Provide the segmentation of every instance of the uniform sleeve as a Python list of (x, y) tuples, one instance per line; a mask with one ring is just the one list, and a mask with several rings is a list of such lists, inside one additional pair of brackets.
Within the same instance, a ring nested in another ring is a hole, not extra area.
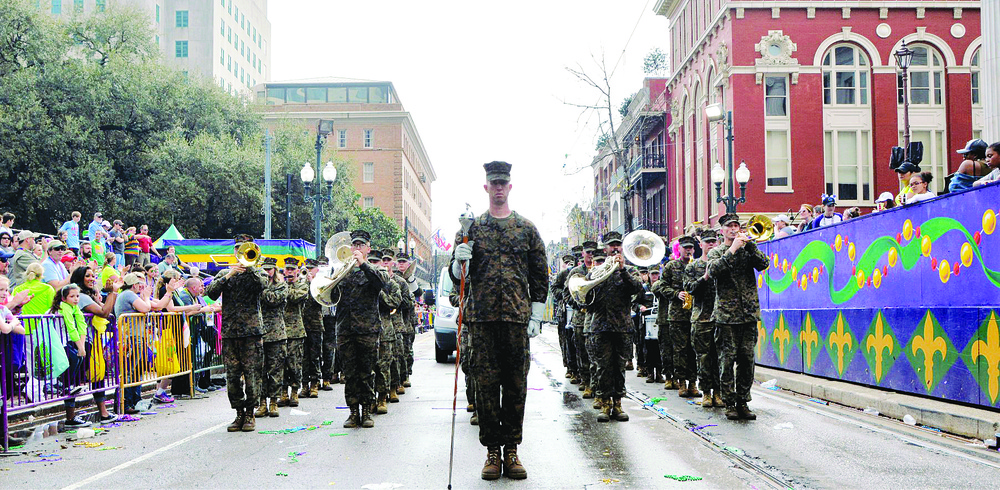
[(309, 294), (308, 282), (297, 280), (288, 286), (286, 292), (286, 302), (289, 304), (295, 304), (300, 303), (306, 299), (306, 295)]
[(751, 242), (744, 252), (749, 254), (748, 258), (751, 265), (756, 271), (763, 271), (767, 269), (769, 265), (769, 261), (766, 255), (757, 247), (756, 243)]
[(556, 276), (550, 287), (550, 291), (554, 299), (558, 301), (562, 299), (566, 284), (566, 279), (568, 275), (568, 268), (567, 270), (561, 271)]
[(204, 291), (204, 295), (216, 302), (222, 294), (225, 286), (227, 270), (224, 270), (219, 272), (207, 286)]
[(707, 267), (707, 271), (710, 277), (716, 277), (730, 272), (732, 267), (734, 254), (730, 254), (727, 247), (719, 247), (712, 250), (710, 254)]
[(619, 272), (622, 276), (624, 285), (629, 296), (645, 292), (640, 278), (638, 274), (628, 268), (624, 268)]
[(385, 278), (374, 268), (366, 262), (362, 262), (359, 266), (362, 271), (374, 287), (383, 288), (385, 285)]
[(683, 267), (680, 262), (670, 262), (664, 272), (665, 277), (661, 278), (664, 283), (662, 290), (663, 296), (669, 300), (677, 298), (679, 293), (683, 290)]
[(548, 291), (549, 281), (546, 253), (544, 243), (536, 227), (531, 226), (530, 233), (532, 235), (529, 242), (531, 245), (528, 251), (527, 263), (528, 269), (528, 281), (530, 301), (534, 303), (545, 302)]
[(380, 297), (386, 306), (390, 309), (398, 309), (401, 304), (401, 292), (399, 286), (395, 281), (390, 280), (386, 282), (386, 288), (380, 293)]
[[(452, 266), (455, 261), (454, 255), (455, 247), (452, 248), (452, 254), (447, 267), (448, 273), (454, 284), (458, 284), (461, 280), (461, 278), (455, 276), (452, 272)], [(456, 246), (462, 243), (463, 237), (461, 231), (456, 233), (454, 244), (455, 242)], [(471, 260), (470, 263), (467, 267), (471, 267)], [(472, 229), (470, 226), (470, 236)]]
[[(661, 278), (654, 283), (651, 288), (651, 292), (653, 292), (655, 296), (657, 296), (661, 299), (666, 299), (664, 295), (664, 290), (666, 287), (666, 283), (661, 274)], [(663, 273), (666, 274), (666, 268)]]
[(266, 305), (274, 307), (279, 306), (285, 303), (287, 294), (287, 286), (282, 283), (278, 283), (265, 288), (261, 296), (261, 299)]

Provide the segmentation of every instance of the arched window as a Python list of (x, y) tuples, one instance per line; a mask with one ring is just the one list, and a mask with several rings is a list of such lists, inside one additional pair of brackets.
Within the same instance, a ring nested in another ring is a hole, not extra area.
[(971, 68), (972, 104), (975, 106), (981, 105), (980, 92), (980, 49), (977, 49), (971, 60)]
[[(909, 76), (909, 103), (915, 105), (942, 105), (944, 100), (943, 96), (944, 84), (944, 65), (938, 52), (934, 49), (925, 45), (909, 46), (914, 52), (908, 72)], [(903, 103), (903, 83), (901, 73), (897, 81), (899, 103)]]
[(981, 81), (980, 66), (980, 55), (981, 49), (977, 49), (974, 54), (970, 62), (971, 68), (971, 96), (973, 117), (972, 118), (972, 130), (973, 138), (981, 139), (983, 129), (982, 124), (984, 111), (981, 100), (981, 96), (980, 85)]
[(870, 66), (866, 55), (858, 48), (849, 44), (841, 44), (831, 48), (823, 58), (823, 82), (824, 104), (833, 105), (869, 105), (869, 75)]

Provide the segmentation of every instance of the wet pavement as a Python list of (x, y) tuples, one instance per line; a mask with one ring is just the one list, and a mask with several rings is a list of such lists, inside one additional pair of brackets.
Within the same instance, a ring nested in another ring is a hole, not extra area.
[[(596, 412), (564, 376), (554, 330), (548, 329), (532, 342), (532, 358), (525, 422), (525, 440), (519, 451), (529, 475), (528, 481), (482, 481), (479, 476), (486, 450), (478, 443), (478, 428), (470, 425), (460, 377), (455, 433), (453, 488), (725, 488), (994, 487), (1000, 473), (1000, 463), (994, 455), (965, 443), (857, 412), (818, 404), (786, 393), (755, 388), (752, 406), (760, 418), (755, 422), (726, 421), (722, 409), (706, 410), (627, 372), (630, 397), (622, 403), (632, 419), (628, 422), (597, 423)], [(343, 384), (315, 399), (303, 399), (294, 416), (284, 407), (279, 418), (258, 419), (256, 433), (227, 433), (224, 428), (233, 418), (224, 390), (197, 400), (179, 400), (171, 407), (155, 407), (142, 421), (122, 424), (86, 441), (95, 447), (77, 445), (63, 434), (28, 444), (26, 454), (0, 459), (0, 486), (7, 488), (302, 488), (447, 488), (455, 366), (434, 362), (432, 333), (417, 336), (413, 385), (387, 415), (377, 416), (375, 429), (343, 429)], [(701, 481), (674, 481), (664, 475), (700, 477)], [(259, 432), (305, 428), (277, 435)], [(652, 406), (643, 406), (655, 397), (666, 398)]]

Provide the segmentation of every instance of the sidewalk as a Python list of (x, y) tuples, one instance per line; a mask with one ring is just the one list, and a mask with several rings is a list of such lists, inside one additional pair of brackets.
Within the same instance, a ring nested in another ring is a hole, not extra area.
[(881, 415), (902, 420), (907, 413), (913, 417), (918, 425), (933, 427), (948, 433), (985, 440), (994, 438), (1000, 431), (1000, 412), (977, 408), (871, 388), (854, 384), (772, 369), (758, 365), (755, 370), (755, 378), (761, 382), (773, 379), (777, 380), (777, 386), (783, 389), (811, 397), (858, 409), (873, 408), (879, 411)]

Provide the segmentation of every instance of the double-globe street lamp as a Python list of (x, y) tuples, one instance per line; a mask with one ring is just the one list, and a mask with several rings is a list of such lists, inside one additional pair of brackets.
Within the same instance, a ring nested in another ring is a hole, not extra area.
[[(706, 107), (706, 116), (709, 122), (723, 122), (727, 133), (726, 138), (728, 144), (727, 159), (728, 171), (724, 170), (719, 162), (715, 162), (711, 171), (711, 178), (716, 187), (717, 203), (721, 202), (725, 204), (727, 213), (735, 213), (737, 205), (746, 201), (745, 195), (746, 185), (750, 178), (750, 172), (746, 165), (745, 161), (741, 161), (739, 168), (734, 171), (733, 154), (733, 138), (732, 111), (724, 112), (721, 102)], [(728, 192), (726, 196), (722, 196), (722, 183), (728, 180)], [(735, 183), (739, 183), (740, 189), (740, 197), (735, 197)]]
[[(315, 251), (317, 260), (323, 248), (322, 235), (323, 203), (332, 200), (332, 188), (337, 176), (337, 171), (332, 161), (327, 162), (320, 173), (322, 147), (324, 142), (333, 129), (333, 121), (325, 120), (319, 120), (317, 127), (317, 134), (315, 146), (316, 152), (315, 171), (309, 162), (305, 164), (299, 173), (304, 185), (304, 202), (313, 202), (313, 215), (315, 227)], [(326, 184), (326, 193), (322, 192), (322, 183), (319, 179), (321, 175)], [(315, 184), (316, 193), (311, 194), (312, 184)]]

